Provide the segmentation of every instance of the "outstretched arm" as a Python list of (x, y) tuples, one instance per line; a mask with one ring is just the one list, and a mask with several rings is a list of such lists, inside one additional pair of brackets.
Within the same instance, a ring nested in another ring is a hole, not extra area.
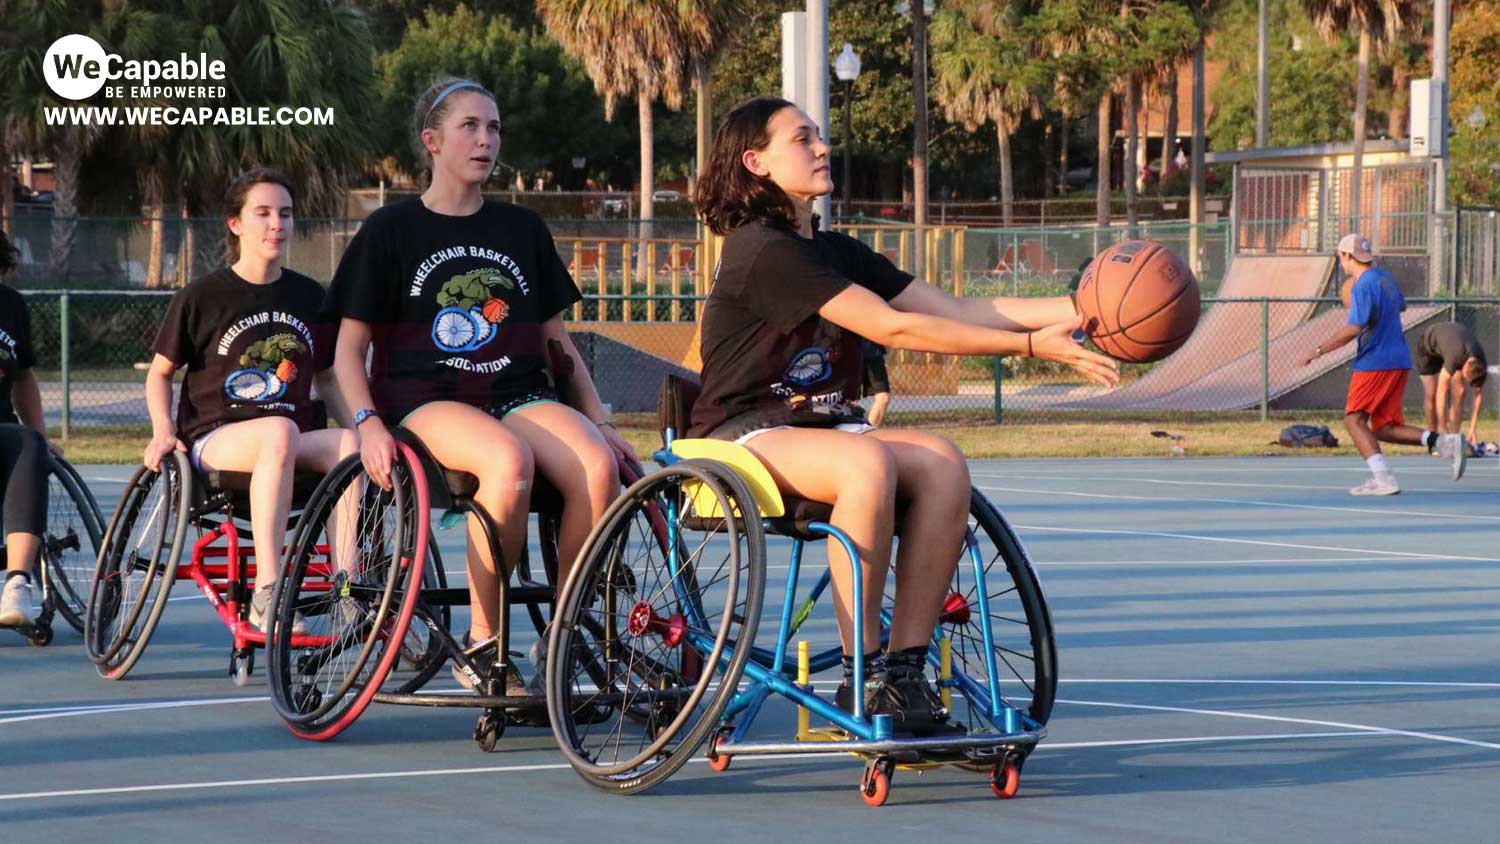
[(1072, 320), (1077, 314), (1072, 298), (1068, 296), (1033, 298), (1001, 297), (958, 297), (920, 280), (914, 280), (889, 303), (900, 312), (923, 313), (973, 325), (1006, 331), (1032, 330)]
[(920, 311), (901, 310), (888, 304), (875, 293), (859, 285), (851, 285), (824, 304), (818, 314), (825, 319), (879, 344), (908, 350), (963, 355), (1024, 355), (1065, 363), (1096, 383), (1111, 386), (1118, 382), (1118, 364), (1105, 356), (1089, 351), (1071, 339), (1071, 332), (1081, 326), (1076, 315), (1040, 330), (1030, 331), (1015, 323), (1013, 328), (994, 328)]

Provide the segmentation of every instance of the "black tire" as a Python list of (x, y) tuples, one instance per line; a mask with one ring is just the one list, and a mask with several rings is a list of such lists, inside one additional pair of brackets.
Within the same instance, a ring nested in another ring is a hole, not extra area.
[[(398, 657), (390, 643), (404, 641), (404, 625), (410, 621), (420, 583), (419, 565), (425, 567), (425, 480), (407, 448), (398, 445), (399, 455), (392, 467), (392, 490), (383, 490), (368, 480), (358, 455), (347, 457), (319, 483), (298, 521), (287, 566), (273, 597), (276, 613), (267, 650), (272, 703), (295, 735), (310, 740), (329, 740), (352, 724), (368, 705)], [(339, 531), (343, 537), (330, 555), (323, 552), (333, 511), (347, 491), (357, 502), (357, 515)], [(303, 614), (308, 630), (304, 637), (293, 638), (292, 627), (297, 611)], [(338, 568), (339, 549), (351, 549), (348, 571)]]
[(89, 587), (95, 571), (104, 532), (103, 520), (96, 501), (86, 485), (73, 467), (61, 458), (54, 457), (50, 460), (47, 526), (42, 541), (41, 558), (42, 575), (59, 614), (80, 634), (84, 631), (89, 595)]
[[(553, 731), (569, 764), (590, 784), (610, 792), (635, 793), (661, 783), (693, 756), (733, 695), (753, 643), (764, 590), (764, 530), (759, 518), (741, 521), (696, 512), (686, 489), (697, 484), (707, 493), (697, 501), (717, 504), (719, 513), (757, 512), (751, 493), (737, 476), (714, 462), (686, 461), (655, 471), (633, 485), (608, 510), (587, 541), (558, 601), (561, 622), (550, 628), (546, 699)], [(719, 666), (725, 645), (737, 646), (722, 674), (693, 666)], [(679, 618), (690, 632), (673, 647), (668, 631)], [(667, 569), (669, 547), (682, 561), (674, 578)], [(670, 520), (679, 541), (670, 545), (664, 529)], [(691, 645), (695, 633), (703, 649)], [(649, 616), (655, 628), (640, 623)]]
[[(988, 600), (996, 671), (1002, 694), (1017, 699), (1017, 706), (1039, 724), (1046, 724), (1055, 700), (1058, 673), (1052, 624), (1041, 587), (1022, 543), (998, 509), (976, 488), (972, 491), (968, 528), (977, 543), (984, 572), (984, 587)], [(941, 632), (951, 640), (953, 674), (964, 673), (985, 688), (989, 688), (978, 597), (972, 564), (966, 548), (962, 553), (948, 600), (955, 603), (954, 595), (962, 596), (963, 611), (946, 611), (940, 620)], [(973, 732), (991, 731), (980, 706), (973, 706), (958, 688), (953, 690), (953, 718)]]
[(187, 528), (192, 492), (192, 476), (185, 453), (173, 452), (162, 459), (159, 473), (141, 467), (130, 480), (106, 532), (90, 590), (85, 619), (84, 637), (88, 653), (101, 677), (113, 680), (123, 678), (141, 657), (162, 614), (175, 579)]

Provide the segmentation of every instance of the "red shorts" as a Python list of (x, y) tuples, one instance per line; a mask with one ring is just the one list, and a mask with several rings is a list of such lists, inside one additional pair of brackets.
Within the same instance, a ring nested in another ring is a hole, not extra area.
[(1402, 399), (1409, 374), (1409, 370), (1381, 370), (1377, 371), (1356, 371), (1352, 373), (1345, 410), (1346, 414), (1361, 412), (1369, 414), (1371, 431), (1377, 431), (1389, 425), (1399, 425), (1405, 422), (1402, 410)]

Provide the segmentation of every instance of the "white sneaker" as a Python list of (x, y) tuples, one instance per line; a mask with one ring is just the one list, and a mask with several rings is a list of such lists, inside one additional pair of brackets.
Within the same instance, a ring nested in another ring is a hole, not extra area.
[(1349, 490), (1350, 494), (1356, 496), (1386, 496), (1398, 494), (1401, 490), (1393, 475), (1387, 474), (1379, 474), (1371, 477), (1364, 483)]
[(1452, 480), (1457, 481), (1461, 479), (1466, 466), (1468, 447), (1462, 435), (1457, 433), (1439, 435), (1436, 451), (1439, 455), (1450, 460)]
[(33, 624), (37, 616), (32, 600), (31, 582), (28, 576), (7, 577), (0, 598), (0, 625), (14, 627)]
[[(274, 582), (255, 589), (252, 597), (249, 618), (250, 624), (260, 631), (268, 633), (267, 622), (275, 585)], [(302, 613), (295, 612), (292, 628), (292, 634), (298, 636), (306, 635), (308, 631), (307, 623)]]

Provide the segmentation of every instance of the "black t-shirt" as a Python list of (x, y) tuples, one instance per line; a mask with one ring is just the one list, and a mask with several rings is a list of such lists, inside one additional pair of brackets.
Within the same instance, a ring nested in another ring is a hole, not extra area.
[(29, 310), (24, 299), (19, 292), (0, 283), (0, 424), (17, 424), (19, 420), (15, 413), (12, 401), (12, 390), (18, 371), (34, 367), (35, 359), (30, 330)]
[(854, 400), (859, 394), (864, 362), (859, 336), (818, 317), (819, 309), (853, 283), (866, 287), (888, 301), (900, 294), (914, 278), (857, 240), (841, 234), (818, 230), (810, 240), (770, 222), (753, 222), (728, 233), (702, 319), (703, 387), (693, 410), (688, 436), (705, 437), (729, 419), (754, 411), (765, 426), (794, 423), (792, 408), (805, 402), (834, 404)]
[(1451, 374), (1459, 371), (1469, 357), (1474, 357), (1487, 367), (1487, 360), (1484, 350), (1471, 330), (1465, 325), (1455, 322), (1446, 322), (1433, 325), (1424, 330), (1417, 346), (1419, 374), (1434, 375), (1443, 370)]
[(371, 324), (373, 347), (371, 388), (376, 410), (392, 425), (426, 402), (448, 399), (487, 409), (522, 394), (553, 387), (541, 325), (582, 298), (557, 252), (552, 236), (539, 215), (514, 205), (488, 201), (473, 215), (457, 217), (432, 212), (417, 198), (378, 209), (365, 222), (343, 256), (329, 292), (332, 316), (353, 318)]
[(324, 292), (321, 284), (286, 268), (275, 282), (263, 284), (250, 283), (225, 267), (194, 281), (174, 296), (152, 349), (185, 370), (177, 410), (178, 435), (189, 442), (223, 424), (267, 416), (291, 417), (303, 431), (311, 427), (313, 418), (310, 390), (314, 374), (331, 364), (332, 332), (319, 322)]

